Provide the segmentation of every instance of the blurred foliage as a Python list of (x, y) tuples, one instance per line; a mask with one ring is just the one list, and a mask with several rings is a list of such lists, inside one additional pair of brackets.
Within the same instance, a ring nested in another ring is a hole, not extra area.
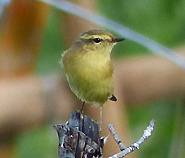
[[(124, 25), (162, 44), (166, 46), (171, 47), (177, 46), (185, 42), (185, 29), (184, 31), (185, 23), (185, 14), (184, 10), (185, 6), (185, 1), (181, 0), (176, 1), (174, 0), (141, 0), (137, 1), (133, 0), (119, 0), (117, 1), (109, 0), (109, 2), (104, 5), (105, 1), (103, 0), (99, 0), (99, 13)], [(141, 46), (139, 46), (135, 43), (129, 41), (128, 43), (117, 46), (122, 49), (119, 50), (124, 50), (124, 54), (128, 55), (132, 55), (138, 53), (145, 53), (149, 51)]]
[[(185, 0), (141, 0), (137, 1), (129, 0), (107, 0), (105, 6), (105, 0), (98, 0), (99, 9), (99, 13), (109, 18), (121, 23), (142, 34), (157, 41), (162, 44), (169, 47), (175, 47), (180, 45), (185, 42), (185, 11), (184, 13), (185, 4)], [(154, 103), (150, 105), (141, 107), (140, 108), (130, 107), (127, 110), (129, 114), (129, 121), (131, 130), (131, 134), (133, 137), (133, 141), (137, 140), (141, 136), (142, 132), (146, 127), (148, 122), (153, 118), (157, 121), (156, 128), (154, 131), (153, 135), (141, 148), (137, 153), (139, 157), (162, 158), (169, 156), (170, 145), (173, 137), (175, 125), (176, 110), (178, 107), (175, 102), (163, 102)], [(61, 56), (61, 52), (63, 51), (61, 31), (61, 11), (53, 8), (51, 12), (48, 24), (46, 28), (39, 60), (38, 71), (41, 75), (55, 72), (59, 72), (61, 68), (59, 63)], [(18, 158), (31, 157), (49, 157), (58, 157), (49, 154), (51, 148), (48, 144), (52, 143), (47, 139), (50, 135), (45, 131), (49, 130), (44, 128), (44, 130), (31, 132), (23, 135), (16, 139), (16, 142), (18, 146)], [(146, 53), (150, 52), (147, 49), (134, 42), (127, 40), (123, 44), (119, 44), (115, 47), (114, 52), (115, 57), (120, 57), (124, 55), (133, 55)], [(55, 144), (55, 148), (57, 151), (57, 144)], [(51, 126), (46, 128), (53, 128)], [(57, 134), (55, 136), (57, 139)]]
[(60, 65), (61, 54), (63, 50), (61, 30), (61, 22), (62, 20), (60, 11), (54, 8), (52, 10), (51, 8), (51, 13), (49, 19), (48, 24), (45, 31), (43, 39), (42, 48), (41, 48), (39, 60), (38, 65), (38, 72), (43, 75), (51, 73), (55, 73), (61, 70), (61, 63)]
[(24, 133), (23, 133), (17, 137), (16, 138), (16, 146), (17, 150), (15, 150), (15, 157), (22, 158), (42, 158), (57, 157), (58, 155), (58, 138), (57, 138), (55, 130), (52, 127), (52, 125), (40, 128), (34, 129), (36, 130), (30, 130)]

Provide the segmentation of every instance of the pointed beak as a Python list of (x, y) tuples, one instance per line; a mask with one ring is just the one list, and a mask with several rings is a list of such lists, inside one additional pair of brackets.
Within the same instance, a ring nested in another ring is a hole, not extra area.
[(113, 38), (111, 42), (114, 43), (120, 42), (125, 40), (125, 38)]
[(125, 38), (116, 38), (112, 39), (112, 41), (113, 43), (120, 42), (125, 40)]

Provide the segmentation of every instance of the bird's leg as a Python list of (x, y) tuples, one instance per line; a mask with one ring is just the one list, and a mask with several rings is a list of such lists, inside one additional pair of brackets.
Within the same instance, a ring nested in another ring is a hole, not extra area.
[(85, 104), (85, 101), (83, 101), (82, 104), (80, 111), (82, 113), (83, 112), (83, 108)]
[(99, 124), (100, 128), (99, 126), (100, 132), (101, 134), (102, 128), (102, 123), (103, 115), (102, 117), (103, 113), (103, 108), (104, 107), (100, 106), (100, 120)]

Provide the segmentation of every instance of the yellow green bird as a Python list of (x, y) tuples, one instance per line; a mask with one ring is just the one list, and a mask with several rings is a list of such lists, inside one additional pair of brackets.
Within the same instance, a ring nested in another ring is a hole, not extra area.
[(77, 39), (73, 45), (69, 49), (65, 51), (62, 57), (63, 68), (66, 75), (71, 90), (79, 99), (83, 101), (83, 103), (88, 102), (93, 103), (93, 105), (102, 107), (107, 100), (118, 101), (114, 94), (113, 65), (111, 58), (111, 52), (113, 47), (116, 43), (124, 40), (124, 38), (116, 38), (110, 33), (106, 31), (100, 30), (90, 30), (79, 35)]

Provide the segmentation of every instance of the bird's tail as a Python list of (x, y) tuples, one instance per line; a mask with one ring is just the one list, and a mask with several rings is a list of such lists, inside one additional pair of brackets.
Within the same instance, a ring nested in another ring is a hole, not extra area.
[(112, 96), (108, 99), (112, 101), (117, 101), (116, 95), (115, 97), (112, 93)]

